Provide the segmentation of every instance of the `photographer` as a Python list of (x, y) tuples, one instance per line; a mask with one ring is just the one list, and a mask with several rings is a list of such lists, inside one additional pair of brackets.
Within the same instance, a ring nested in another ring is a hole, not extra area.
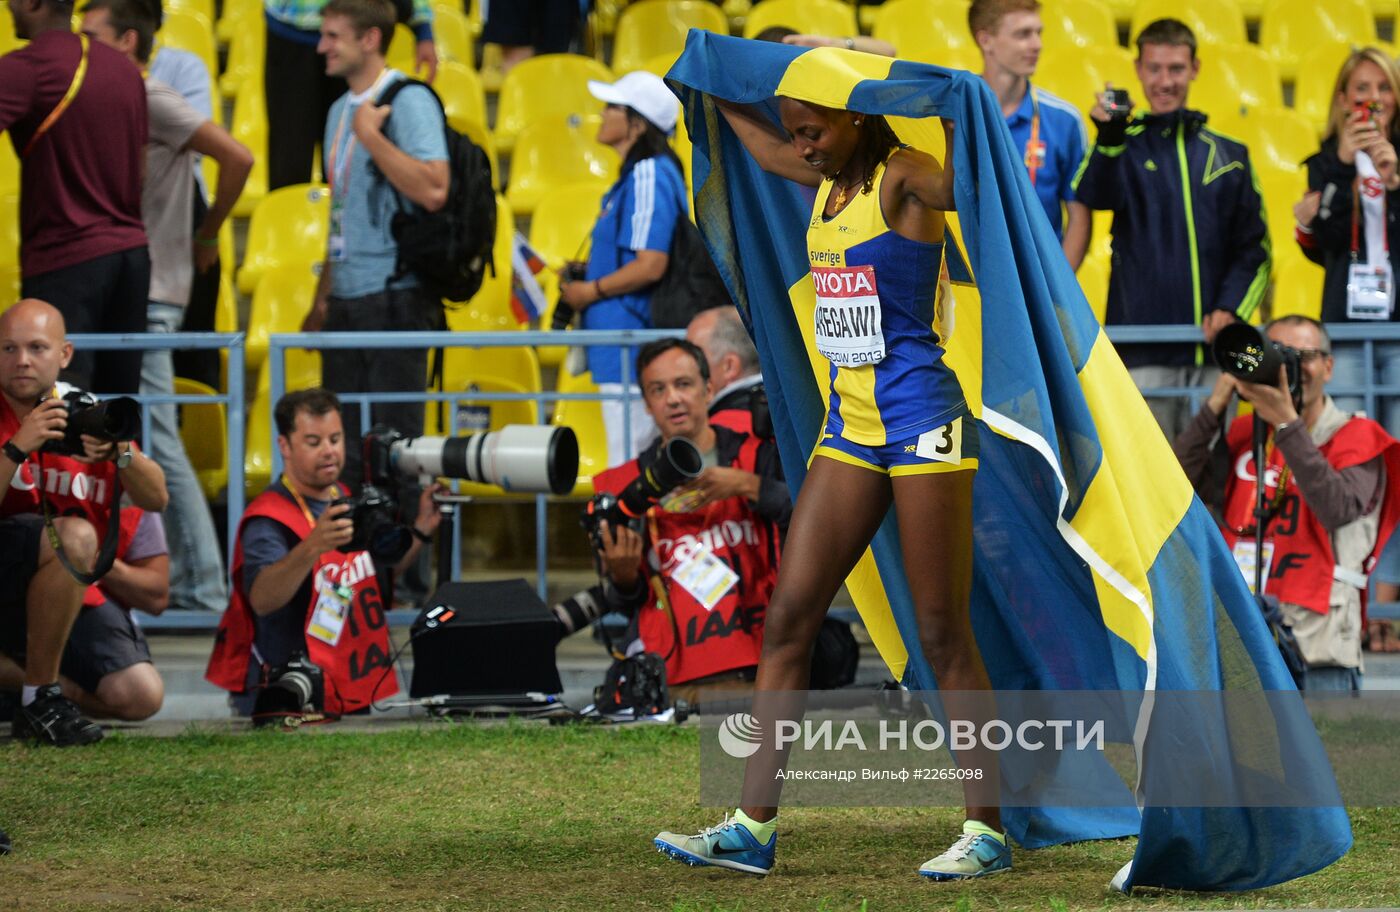
[(762, 642), (764, 615), (777, 573), (780, 529), (786, 527), (792, 507), (774, 444), (709, 422), (707, 415), (709, 373), (704, 353), (688, 341), (668, 339), (649, 343), (639, 352), (637, 369), (648, 411), (660, 430), (660, 439), (637, 458), (599, 474), (593, 481), (598, 493), (618, 494), (658, 457), (662, 446), (677, 436), (689, 440), (700, 452), (704, 468), (699, 477), (662, 497), (646, 514), (639, 529), (600, 523), (597, 540), (607, 582), (608, 607), (633, 616), (632, 630), (646, 651), (663, 656), (672, 695), (698, 705), (705, 690), (743, 687), (752, 681)]
[[(168, 503), (162, 471), (133, 442), (104, 440), (84, 434), (76, 441), (66, 433), (76, 405), (52, 394), (60, 372), (72, 360), (73, 346), (66, 340), (63, 316), (46, 302), (26, 298), (0, 316), (0, 488), (0, 514), (3, 518), (5, 574), (6, 584), (0, 612), (1, 650), (24, 669), (22, 708), (16, 719), (16, 732), (58, 745), (87, 743), (100, 739), (101, 730), (81, 716), (58, 685), (60, 660), (86, 589), (63, 563), (86, 572), (93, 569), (100, 542), (106, 539), (118, 483), (131, 503), (144, 510), (159, 512)], [(60, 547), (56, 552), (37, 514), (50, 514)], [(136, 514), (123, 514), (124, 523), (134, 523)]]
[[(346, 458), (339, 399), (327, 389), (315, 388), (285, 394), (275, 406), (279, 450), (284, 464), (282, 476), (247, 506), (240, 523), (232, 570), (230, 605), (223, 617), (206, 674), (207, 680), (233, 693), (233, 706), (241, 714), (251, 713), (256, 692), (269, 673), (302, 653), (325, 674), (325, 711), (333, 716), (364, 709), (376, 698), (392, 695), (399, 689), (392, 673), (380, 684), (390, 666), (390, 647), (378, 565), (369, 550), (349, 548), (356, 535), (353, 506), (341, 500), (346, 492), (338, 481)], [(396, 573), (410, 565), (441, 522), (432, 497), (440, 488), (435, 484), (422, 491), (409, 545), (393, 566)]]
[[(764, 392), (758, 354), (737, 310), (732, 304), (705, 309), (692, 318), (686, 329), (686, 339), (701, 349), (707, 360), (711, 401), (709, 411), (710, 422), (751, 434), (754, 429), (754, 398)], [(770, 421), (767, 427), (760, 429), (759, 436), (772, 437)]]
[[(1111, 90), (1099, 95), (1090, 114), (1098, 135), (1076, 177), (1073, 189), (1079, 201), (1092, 209), (1113, 211), (1112, 262), (1105, 325), (1198, 325), (1205, 346), (1187, 343), (1117, 344), (1117, 350), (1139, 389), (1205, 386), (1215, 381), (1218, 369), (1209, 361), (1208, 347), (1222, 327), (1238, 320), (1249, 321), (1267, 289), (1270, 271), (1270, 249), (1262, 201), (1246, 147), (1210, 129), (1203, 113), (1186, 107), (1190, 85), (1201, 67), (1192, 30), (1176, 19), (1159, 19), (1146, 26), (1137, 38), (1136, 69), (1147, 110), (1133, 112), (1125, 90)], [(1189, 422), (1189, 401), (1178, 397), (1151, 397), (1146, 402), (1169, 440)]]
[[(1373, 420), (1342, 412), (1324, 390), (1332, 375), (1331, 343), (1323, 325), (1306, 317), (1287, 316), (1268, 324), (1267, 338), (1292, 350), (1299, 363), (1300, 389), (1296, 404), (1283, 367), (1276, 386), (1245, 382), (1222, 374), (1205, 405), (1174, 443), (1174, 452), (1199, 492), (1211, 478), (1212, 445), (1221, 431), (1222, 417), (1235, 393), (1249, 403), (1269, 429), (1264, 493), (1269, 515), (1263, 555), (1269, 566), (1264, 591), (1278, 598), (1308, 666), (1304, 686), (1310, 690), (1358, 690), (1361, 673), (1362, 602), (1369, 572), (1400, 516), (1400, 490), (1391, 482), (1400, 468), (1400, 445)], [(1247, 578), (1253, 580), (1257, 472), (1253, 462), (1251, 417), (1240, 417), (1226, 431), (1222, 444), (1228, 451), (1228, 473), (1223, 481), (1222, 531)]]

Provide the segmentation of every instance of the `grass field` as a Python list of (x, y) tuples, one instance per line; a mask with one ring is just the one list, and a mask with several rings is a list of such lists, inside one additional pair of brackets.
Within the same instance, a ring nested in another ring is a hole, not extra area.
[(0, 910), (306, 910), (716, 910), (1067, 909), (1158, 910), (1216, 908), (1391, 906), (1400, 900), (1400, 808), (1352, 811), (1357, 847), (1342, 861), (1319, 874), (1269, 890), (1223, 895), (1154, 892), (1127, 897), (1106, 890), (1108, 879), (1132, 855), (1132, 840), (1017, 852), (1015, 872), (976, 883), (941, 885), (920, 882), (915, 867), (950, 841), (962, 816), (954, 810), (788, 810), (777, 871), (764, 880), (668, 863), (650, 847), (650, 837), (661, 828), (691, 829), (717, 821), (719, 811), (697, 807), (697, 728), (552, 728), (529, 723), (491, 727), (440, 724), (375, 733), (209, 734), (193, 730), (178, 739), (114, 736), (94, 748), (60, 751), (1, 744), (0, 824), (16, 838), (17, 854), (0, 859)]

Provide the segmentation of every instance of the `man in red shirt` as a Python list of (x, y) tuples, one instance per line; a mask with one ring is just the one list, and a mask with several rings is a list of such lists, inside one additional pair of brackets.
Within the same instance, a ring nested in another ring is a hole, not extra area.
[[(64, 0), (10, 0), (16, 35), (31, 43), (0, 58), (0, 131), (7, 131), (21, 161), (20, 250), (23, 296), (52, 302), (64, 316), (70, 332), (144, 333), (151, 271), (141, 210), (143, 154), (147, 136), (146, 92), (139, 69), (117, 51), (72, 33), (73, 4)], [(139, 386), (142, 351), (77, 352), (64, 378), (94, 392), (135, 392)]]

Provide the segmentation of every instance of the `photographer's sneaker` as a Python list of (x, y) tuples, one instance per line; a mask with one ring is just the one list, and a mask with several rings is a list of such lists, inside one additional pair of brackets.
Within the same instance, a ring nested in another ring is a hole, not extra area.
[(727, 816), (720, 824), (704, 829), (693, 837), (664, 831), (654, 839), (654, 844), (662, 854), (691, 866), (716, 866), (758, 875), (767, 875), (774, 865), (777, 832), (772, 832), (766, 844), (761, 843), (746, 826), (733, 818)]
[(55, 683), (39, 688), (33, 702), (16, 710), (11, 730), (14, 739), (27, 738), (60, 747), (84, 745), (101, 740), (105, 735), (100, 727), (80, 714), (77, 707), (62, 695), (59, 685)]
[(923, 864), (918, 871), (921, 876), (936, 881), (956, 880), (989, 875), (1010, 870), (1012, 866), (1010, 846), (1002, 841), (982, 833), (965, 833), (947, 851)]

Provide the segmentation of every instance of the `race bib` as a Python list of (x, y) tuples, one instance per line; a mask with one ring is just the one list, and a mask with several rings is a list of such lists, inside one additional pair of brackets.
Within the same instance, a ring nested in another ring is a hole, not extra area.
[(336, 585), (327, 578), (323, 577), (317, 582), (317, 600), (315, 609), (307, 630), (307, 634), (331, 646), (336, 646), (342, 633), (353, 593), (350, 587)]
[[(1257, 565), (1257, 554), (1254, 540), (1250, 538), (1237, 540), (1232, 551), (1235, 560), (1245, 579), (1247, 585), (1254, 594), (1255, 577)], [(1273, 540), (1265, 540), (1263, 549), (1265, 574), (1267, 579), (1268, 571), (1272, 564), (1274, 545)]]
[(1393, 309), (1394, 297), (1393, 277), (1390, 264), (1383, 262), (1377, 265), (1352, 263), (1349, 268), (1347, 290), (1347, 315), (1349, 320), (1388, 320)]
[(811, 267), (816, 293), (816, 305), (814, 313), (816, 347), (821, 354), (837, 367), (856, 367), (877, 364), (885, 358), (886, 352), (874, 268), (868, 265), (849, 267)]
[(963, 442), (963, 420), (961, 416), (946, 424), (920, 435), (916, 445), (916, 455), (924, 459), (958, 465), (962, 462)]
[(702, 544), (695, 549), (690, 559), (674, 567), (671, 573), (671, 579), (683, 588), (709, 612), (740, 579), (729, 566), (715, 556), (709, 548)]

